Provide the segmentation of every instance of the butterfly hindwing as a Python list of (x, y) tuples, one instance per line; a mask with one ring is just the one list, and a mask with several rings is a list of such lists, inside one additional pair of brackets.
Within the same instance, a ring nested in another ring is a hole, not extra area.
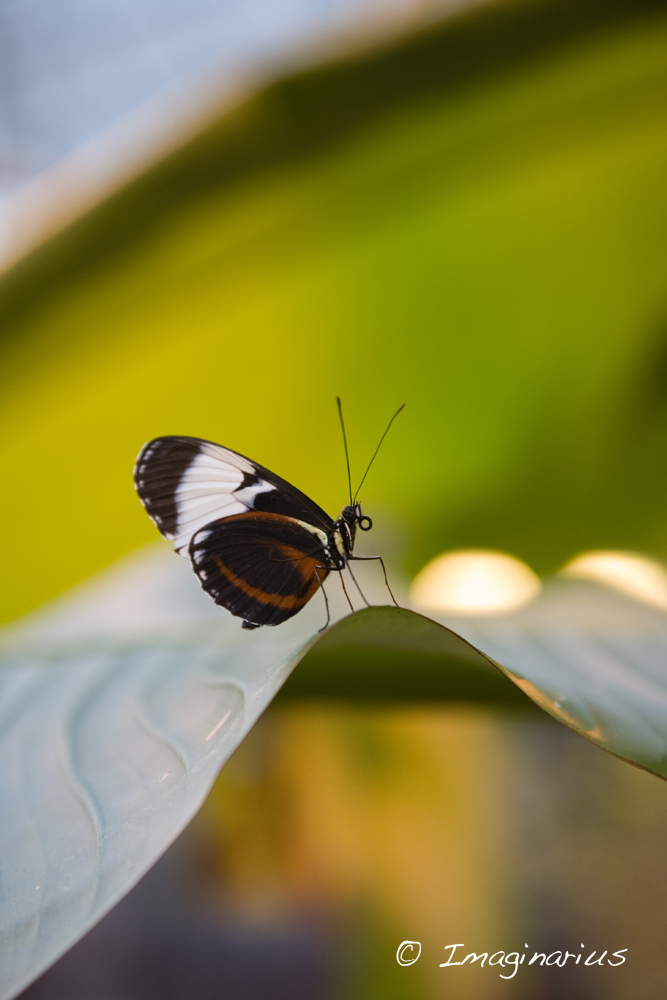
[(329, 572), (329, 561), (326, 555), (326, 533), (284, 515), (261, 512), (246, 512), (221, 519), (196, 532), (191, 539), (189, 551), (193, 566), (202, 586), (216, 603), (226, 608), (234, 615), (258, 625), (278, 625), (298, 613), (318, 589)]
[(328, 532), (333, 528), (333, 520), (323, 510), (299, 490), (258, 464), (231, 450), (205, 440), (191, 437), (169, 436), (155, 439), (144, 446), (135, 465), (135, 485), (142, 503), (164, 537), (172, 541), (180, 554), (187, 557), (189, 544), (196, 532), (218, 520), (251, 511), (265, 511), (301, 521)]

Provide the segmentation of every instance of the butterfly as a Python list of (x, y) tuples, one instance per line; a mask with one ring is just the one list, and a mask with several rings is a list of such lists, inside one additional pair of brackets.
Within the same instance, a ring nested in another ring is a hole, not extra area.
[[(337, 400), (344, 440), (351, 500), (335, 521), (304, 493), (264, 467), (237, 452), (202, 438), (169, 435), (149, 441), (139, 452), (134, 471), (135, 488), (143, 506), (163, 536), (174, 543), (177, 553), (189, 559), (202, 587), (216, 603), (240, 618), (245, 629), (279, 625), (296, 615), (320, 588), (331, 571), (342, 573), (352, 559), (379, 559), (391, 595), (382, 557), (354, 557), (356, 530), (369, 531), (373, 521), (362, 513), (361, 506), (352, 495), (348, 453), (341, 406)], [(380, 446), (401, 406), (385, 431), (361, 482), (360, 489)], [(328, 597), (323, 589), (329, 625)]]

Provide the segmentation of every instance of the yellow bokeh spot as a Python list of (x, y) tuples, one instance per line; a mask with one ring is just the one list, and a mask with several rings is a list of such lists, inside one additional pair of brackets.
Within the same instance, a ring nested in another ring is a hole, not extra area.
[(411, 605), (426, 611), (445, 612), (460, 615), (483, 615), (500, 614), (516, 609), (535, 597), (542, 588), (539, 579), (526, 564), (507, 554), (484, 550), (466, 550), (446, 553), (433, 560), (422, 569), (413, 582), (410, 592)]
[(562, 572), (567, 576), (595, 581), (614, 588), (636, 599), (667, 610), (667, 572), (661, 564), (645, 556), (623, 551), (591, 551), (578, 556), (566, 565)]

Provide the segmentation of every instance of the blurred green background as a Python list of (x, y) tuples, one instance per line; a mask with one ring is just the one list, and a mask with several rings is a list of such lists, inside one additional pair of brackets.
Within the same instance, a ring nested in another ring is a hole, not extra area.
[(667, 555), (667, 475), (665, 463), (667, 352), (667, 12), (662, 4), (551, 3), (493, 4), (413, 39), (278, 83), (245, 104), (16, 267), (0, 286), (2, 465), (11, 481), (2, 498), (8, 580), (1, 613), (7, 621), (156, 536), (132, 493), (131, 466), (142, 443), (156, 434), (183, 433), (211, 438), (251, 456), (299, 485), (335, 515), (346, 499), (345, 476), (333, 396), (345, 399), (355, 478), (365, 464), (391, 411), (403, 400), (408, 404), (364, 490), (365, 506), (386, 528), (388, 555), (409, 574), (444, 548), (474, 545), (510, 550), (541, 572), (554, 570), (581, 548), (634, 548)]
[[(336, 515), (346, 498), (346, 476), (333, 397), (344, 397), (355, 480), (359, 477), (392, 411), (407, 402), (361, 495), (382, 549), (397, 571), (411, 575), (441, 550), (469, 545), (507, 550), (547, 574), (583, 548), (636, 549), (667, 558), (667, 5), (663, 2), (527, 2), (484, 5), (420, 34), (287, 78), (256, 95), (15, 267), (0, 284), (2, 518), (5, 529), (2, 619), (8, 622), (156, 536), (133, 493), (131, 469), (143, 441), (160, 434), (191, 434), (219, 441), (277, 471)], [(656, 1000), (665, 994), (665, 787), (548, 722), (443, 707), (388, 712), (313, 705), (274, 709), (245, 742), (192, 827), (154, 877), (151, 908), (126, 911), (143, 925), (159, 917), (164, 901), (193, 897), (218, 926), (259, 928), (294, 965), (319, 969), (303, 997), (390, 998)], [(507, 982), (481, 972), (443, 980), (444, 945), (461, 939), (472, 948), (522, 948), (524, 940), (537, 947), (633, 948), (633, 964), (584, 977), (537, 973)], [(429, 962), (400, 970), (393, 956), (401, 939), (421, 938)], [(312, 951), (288, 950), (306, 926)], [(175, 891), (173, 871), (186, 872), (188, 889)], [(31, 998), (60, 996), (37, 984)]]

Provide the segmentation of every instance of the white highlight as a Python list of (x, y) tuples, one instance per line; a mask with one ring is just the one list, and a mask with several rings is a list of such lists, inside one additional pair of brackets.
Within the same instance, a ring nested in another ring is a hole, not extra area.
[(220, 720), (213, 728), (203, 740), (204, 743), (208, 742), (221, 728), (225, 723), (231, 714), (231, 710), (228, 710), (225, 714)]
[(275, 490), (275, 486), (265, 481), (261, 480), (250, 487), (249, 486), (242, 490), (237, 490), (234, 495), (236, 500), (245, 505), (249, 509), (253, 509), (256, 496), (259, 494)]
[(565, 566), (562, 573), (570, 577), (589, 580), (607, 585), (645, 603), (667, 610), (667, 571), (661, 564), (647, 557), (635, 553), (619, 551), (591, 551), (578, 556)]
[(424, 567), (413, 581), (410, 591), (410, 604), (425, 611), (444, 612), (460, 615), (493, 615), (506, 613), (527, 603), (539, 593), (541, 586), (539, 579), (527, 565), (514, 557), (498, 552), (483, 550), (466, 550), (446, 553), (436, 558)]

